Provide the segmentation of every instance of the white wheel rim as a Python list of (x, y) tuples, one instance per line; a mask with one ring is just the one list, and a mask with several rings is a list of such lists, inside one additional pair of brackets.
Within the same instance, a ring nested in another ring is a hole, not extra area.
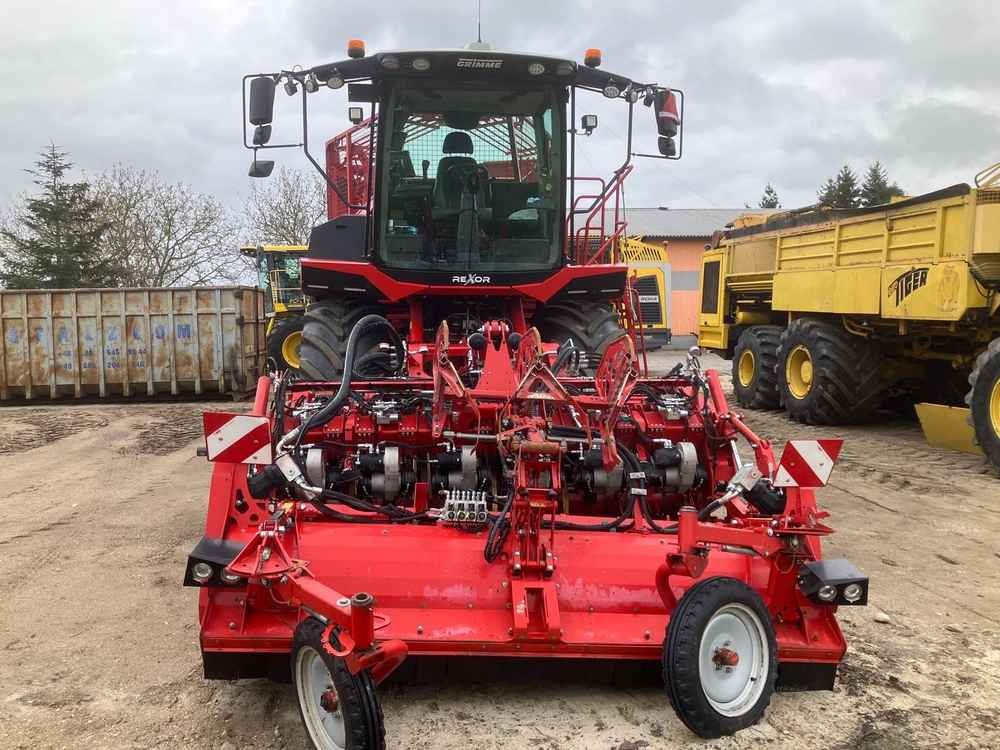
[(770, 657), (767, 636), (763, 623), (754, 611), (742, 604), (733, 603), (722, 607), (714, 613), (704, 629), (699, 648), (699, 671), (702, 690), (713, 709), (724, 716), (733, 717), (740, 716), (752, 709), (765, 689)]
[[(331, 674), (320, 654), (313, 647), (303, 646), (298, 653), (295, 668), (295, 680), (299, 702), (308, 734), (319, 750), (346, 750), (346, 729), (339, 699)], [(336, 710), (330, 711), (323, 706), (323, 696), (330, 692), (336, 699)]]

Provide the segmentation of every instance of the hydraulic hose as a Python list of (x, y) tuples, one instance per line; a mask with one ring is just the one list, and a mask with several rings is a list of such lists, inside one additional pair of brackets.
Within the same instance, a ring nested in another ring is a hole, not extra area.
[[(677, 524), (670, 526), (661, 526), (653, 519), (652, 514), (646, 502), (646, 497), (644, 493), (638, 494), (640, 510), (646, 523), (654, 532), (662, 534), (676, 534), (678, 529)], [(636, 455), (627, 448), (618, 444), (618, 452), (623, 458), (631, 473), (642, 473), (641, 465)], [(639, 481), (644, 485), (644, 480)]]

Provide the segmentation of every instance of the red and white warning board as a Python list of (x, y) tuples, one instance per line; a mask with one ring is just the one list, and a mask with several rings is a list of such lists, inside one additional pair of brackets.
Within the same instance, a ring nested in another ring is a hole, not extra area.
[(786, 444), (777, 468), (773, 485), (780, 487), (796, 487), (813, 488), (827, 485), (835, 463), (841, 451), (843, 439), (824, 439), (822, 440), (790, 440)]
[(253, 464), (271, 464), (273, 460), (269, 420), (265, 417), (221, 412), (206, 412), (203, 416), (205, 440), (208, 460), (212, 461)]

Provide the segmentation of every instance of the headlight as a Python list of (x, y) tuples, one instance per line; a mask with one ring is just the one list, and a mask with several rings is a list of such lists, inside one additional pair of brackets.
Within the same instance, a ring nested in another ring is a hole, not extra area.
[(411, 64), (413, 69), (421, 72), (426, 71), (431, 67), (430, 62), (427, 58), (418, 57), (412, 60)]
[(621, 94), (620, 89), (616, 86), (612, 84), (607, 86), (603, 89), (603, 93), (605, 97), (610, 98), (616, 98)]
[(835, 586), (831, 585), (824, 585), (817, 590), (817, 595), (821, 600), (829, 602), (834, 600), (837, 595), (837, 590)]
[(239, 584), (242, 580), (241, 576), (225, 570), (223, 570), (220, 575), (221, 580), (225, 583), (230, 585)]
[(843, 588), (843, 596), (846, 601), (850, 603), (854, 603), (860, 600), (864, 592), (863, 587), (858, 583), (852, 583)]
[(326, 85), (331, 89), (338, 89), (344, 86), (345, 82), (343, 77), (338, 73), (334, 72), (327, 78)]
[(207, 583), (212, 578), (213, 572), (212, 566), (204, 562), (199, 562), (194, 564), (191, 570), (192, 577), (197, 583), (202, 584)]
[(382, 57), (381, 62), (382, 67), (388, 70), (395, 70), (399, 69), (400, 64), (398, 58), (394, 56), (389, 55)]
[(573, 63), (568, 61), (563, 61), (558, 64), (556, 70), (557, 75), (563, 76), (568, 75), (573, 73), (575, 67)]
[(545, 66), (541, 63), (536, 62), (529, 64), (527, 69), (529, 74), (535, 76), (542, 75), (545, 71)]

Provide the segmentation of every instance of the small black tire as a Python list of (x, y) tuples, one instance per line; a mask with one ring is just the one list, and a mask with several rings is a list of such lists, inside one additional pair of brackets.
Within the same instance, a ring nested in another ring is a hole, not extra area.
[(543, 341), (561, 344), (570, 338), (581, 352), (580, 370), (588, 374), (594, 373), (607, 347), (626, 333), (619, 325), (619, 316), (611, 304), (603, 301), (568, 300), (545, 305), (535, 314), (532, 323), (538, 330)]
[[(304, 377), (313, 380), (339, 382), (342, 376), (348, 338), (355, 324), (366, 315), (384, 313), (379, 305), (353, 303), (337, 300), (321, 300), (310, 304), (304, 316), (299, 370)], [(359, 339), (356, 356), (361, 357), (385, 341), (385, 332), (374, 328)]]
[(732, 361), (732, 377), (734, 393), (739, 404), (747, 408), (760, 409), (776, 409), (781, 405), (777, 379), (777, 353), (780, 342), (782, 330), (781, 326), (754, 326), (744, 330), (740, 336), (734, 350)]
[[(758, 722), (765, 712), (775, 688), (777, 676), (777, 645), (771, 617), (761, 597), (742, 581), (727, 577), (713, 577), (697, 583), (686, 592), (674, 609), (667, 628), (662, 657), (663, 677), (671, 704), (678, 716), (689, 729), (702, 738), (716, 738), (732, 734)], [(727, 641), (727, 628), (733, 628), (733, 641), (746, 637), (747, 648), (735, 652), (739, 660), (732, 667), (715, 662), (716, 655), (729, 644), (739, 648), (734, 642)], [(707, 676), (703, 672), (707, 643), (713, 654), (707, 660), (717, 664)], [(717, 699), (742, 685), (744, 686), (732, 701), (724, 703)], [(748, 663), (741, 667), (750, 650)], [(732, 703), (733, 710), (725, 709)]]
[[(372, 678), (367, 671), (351, 674), (344, 660), (328, 653), (322, 641), (325, 625), (318, 619), (310, 617), (300, 623), (295, 630), (291, 655), (291, 667), (300, 715), (308, 738), (318, 750), (334, 747), (344, 750), (385, 750), (384, 718)], [(326, 666), (329, 688), (336, 692), (336, 712), (320, 704), (316, 697), (313, 681), (321, 671), (322, 664)], [(323, 712), (338, 713), (342, 719), (343, 736), (335, 738), (320, 718)]]
[[(858, 423), (869, 421), (884, 401), (888, 385), (882, 378), (882, 355), (880, 347), (869, 339), (854, 335), (842, 327), (814, 318), (801, 318), (792, 322), (782, 334), (777, 354), (776, 371), (781, 402), (789, 417), (798, 422), (815, 425), (832, 425)], [(808, 382), (803, 381), (806, 363), (808, 361)]]
[[(290, 369), (298, 369), (299, 363), (298, 356), (301, 343), (301, 334), (304, 323), (302, 316), (295, 316), (278, 319), (267, 338), (266, 345), (268, 361), (273, 362), (274, 370), (279, 372)], [(298, 344), (292, 346), (296, 349), (295, 356), (290, 356), (286, 349), (286, 342), (293, 336), (299, 339)]]
[(965, 400), (970, 409), (970, 417), (978, 444), (996, 471), (1000, 473), (1000, 337), (992, 341), (987, 348), (977, 358), (969, 378), (970, 389)]

